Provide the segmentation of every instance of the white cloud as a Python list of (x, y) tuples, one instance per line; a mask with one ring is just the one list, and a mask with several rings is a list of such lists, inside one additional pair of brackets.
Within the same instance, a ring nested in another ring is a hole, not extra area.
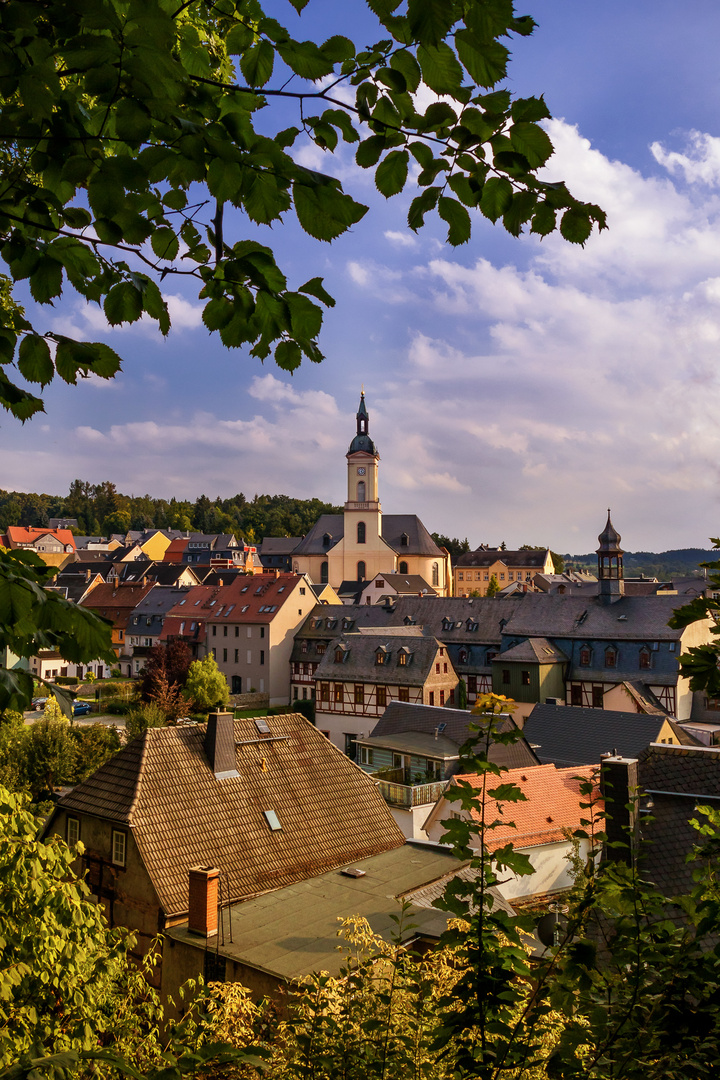
[(403, 232), (388, 230), (384, 232), (384, 237), (392, 244), (402, 247), (411, 248), (417, 245), (416, 237), (407, 232)]
[(668, 150), (658, 141), (652, 143), (650, 149), (657, 162), (674, 175), (682, 174), (687, 182), (705, 184), (709, 186), (716, 186), (720, 180), (720, 138), (694, 130), (687, 133), (687, 153), (682, 153)]
[[(72, 306), (71, 313), (60, 314), (51, 320), (50, 327), (53, 332), (81, 340), (87, 340), (117, 334), (135, 334), (139, 332), (145, 335), (161, 337), (157, 322), (145, 314), (134, 323), (113, 326), (107, 320), (102, 309), (95, 304), (78, 301)], [(202, 318), (203, 304), (190, 301), (178, 294), (165, 294), (164, 298), (167, 304), (172, 326), (171, 331), (189, 330), (202, 326)]]

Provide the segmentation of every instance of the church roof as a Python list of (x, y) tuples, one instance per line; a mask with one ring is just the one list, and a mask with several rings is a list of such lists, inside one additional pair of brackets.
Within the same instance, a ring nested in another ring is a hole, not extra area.
[(623, 553), (620, 548), (621, 537), (612, 524), (610, 515), (610, 511), (608, 508), (608, 516), (606, 525), (603, 531), (598, 537), (599, 545), (598, 554), (605, 552), (614, 552)]
[[(434, 541), (426, 528), (416, 515), (384, 515), (382, 517), (382, 537), (398, 556), (423, 556), (444, 558), (444, 553)], [(344, 515), (322, 515), (296, 548), (294, 554), (299, 555), (321, 555), (331, 550), (344, 536)], [(324, 544), (324, 538), (327, 534), (330, 538), (330, 544)]]

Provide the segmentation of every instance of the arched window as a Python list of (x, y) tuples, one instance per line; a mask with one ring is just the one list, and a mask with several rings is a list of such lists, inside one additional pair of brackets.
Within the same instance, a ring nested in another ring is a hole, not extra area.
[(639, 654), (639, 667), (642, 669), (650, 669), (651, 665), (651, 652), (649, 648), (645, 647), (641, 647)]
[(359, 561), (357, 565), (357, 580), (364, 580), (366, 576), (366, 565), (364, 561)]
[(357, 485), (357, 500), (363, 503), (366, 499), (366, 486), (365, 481), (359, 481)]
[(615, 668), (617, 663), (617, 650), (613, 647), (608, 647), (605, 651), (605, 668)]
[(439, 586), (439, 568), (438, 563), (433, 563), (432, 570), (432, 586)]
[(404, 575), (408, 573), (408, 566), (407, 562), (403, 561), (399, 563), (398, 569), (399, 573)]
[(321, 565), (321, 583), (324, 584), (328, 583), (328, 562), (324, 561)]
[(357, 525), (357, 544), (364, 544), (366, 541), (366, 527), (365, 523), (361, 521)]

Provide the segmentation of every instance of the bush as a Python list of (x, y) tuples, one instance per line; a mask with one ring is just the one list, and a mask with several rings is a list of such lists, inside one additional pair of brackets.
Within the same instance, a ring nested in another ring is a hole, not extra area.
[(315, 703), (313, 699), (303, 700), (296, 699), (292, 704), (291, 711), (301, 714), (312, 723), (315, 724)]
[(128, 738), (135, 738), (145, 733), (148, 728), (157, 728), (165, 726), (166, 718), (163, 712), (155, 702), (132, 705), (126, 716), (125, 729)]
[(126, 715), (131, 712), (134, 707), (134, 702), (118, 697), (114, 697), (107, 701), (102, 701), (101, 706), (103, 712), (112, 715)]

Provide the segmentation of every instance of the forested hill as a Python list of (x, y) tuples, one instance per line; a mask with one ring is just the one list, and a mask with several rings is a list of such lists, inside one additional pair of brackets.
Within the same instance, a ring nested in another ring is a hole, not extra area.
[[(624, 552), (624, 575), (634, 577), (642, 574), (663, 579), (679, 575), (691, 575), (698, 571), (699, 564), (714, 561), (720, 558), (720, 552), (713, 550), (693, 548), (670, 550), (658, 553), (644, 551), (638, 552)], [(566, 568), (587, 568), (594, 572), (597, 567), (597, 554), (593, 552), (585, 555), (574, 555), (566, 554), (564, 557)]]
[(255, 495), (250, 501), (241, 493), (229, 499), (211, 499), (203, 495), (194, 501), (154, 499), (148, 495), (138, 497), (122, 495), (110, 481), (95, 486), (78, 479), (72, 483), (68, 496), (0, 491), (0, 532), (10, 525), (47, 526), (49, 518), (77, 518), (79, 535), (105, 535), (149, 528), (168, 528), (213, 533), (233, 533), (251, 543), (259, 543), (264, 536), (301, 536), (306, 534), (322, 513), (342, 513), (342, 508), (314, 499), (304, 500), (282, 495)]

